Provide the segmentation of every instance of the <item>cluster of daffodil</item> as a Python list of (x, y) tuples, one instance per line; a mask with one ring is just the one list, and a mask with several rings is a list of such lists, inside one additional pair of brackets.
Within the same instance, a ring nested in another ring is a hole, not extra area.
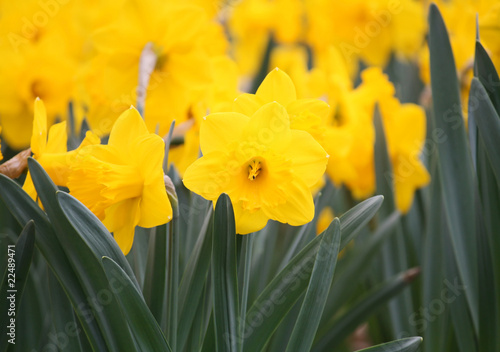
[[(427, 3), (410, 0), (378, 0), (341, 3), (321, 0), (285, 1), (244, 0), (232, 2), (208, 1), (111, 0), (97, 6), (90, 0), (76, 2), (27, 0), (2, 4), (0, 83), (0, 121), (4, 143), (16, 151), (31, 145), (31, 151), (58, 186), (64, 186), (94, 212), (114, 234), (125, 253), (131, 248), (134, 226), (152, 227), (168, 220), (172, 212), (163, 184), (162, 161), (164, 153), (162, 139), (176, 120), (174, 135), (183, 141), (172, 149), (169, 160), (184, 178), (185, 187), (214, 202), (221, 193), (228, 193), (234, 205), (238, 233), (245, 234), (262, 229), (269, 218), (297, 226), (309, 222), (314, 216), (313, 194), (325, 184), (324, 172), (337, 187), (347, 186), (355, 199), (363, 199), (375, 193), (374, 137), (373, 114), (379, 113), (383, 121), (392, 168), (397, 207), (404, 213), (409, 211), (416, 190), (428, 184), (430, 176), (420, 159), (426, 128), (424, 109), (414, 104), (399, 102), (394, 86), (381, 69), (394, 57), (419, 63), (423, 83), (429, 83), (425, 17)], [(452, 1), (441, 3), (460, 74), (469, 75), (474, 48), (475, 15), (479, 13), (479, 26), (495, 63), (500, 59), (500, 46), (495, 38), (500, 6), (497, 1)], [(77, 149), (66, 152), (67, 131), (78, 132), (84, 119), (90, 130)], [(254, 94), (244, 93), (259, 70), (270, 71)], [(36, 200), (35, 191), (29, 173), (23, 187)], [(109, 142), (102, 146), (98, 139), (109, 135)], [(129, 106), (139, 104), (142, 116)], [(358, 73), (359, 62), (369, 66)], [(71, 127), (64, 121), (71, 115)]]

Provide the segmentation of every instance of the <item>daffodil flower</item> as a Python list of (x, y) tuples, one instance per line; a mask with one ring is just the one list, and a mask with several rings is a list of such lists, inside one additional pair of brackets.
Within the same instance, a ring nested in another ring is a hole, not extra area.
[[(50, 129), (47, 136), (47, 115), (44, 103), (41, 99), (36, 98), (34, 105), (34, 111), (33, 130), (31, 140), (31, 149), (33, 156), (45, 170), (56, 185), (67, 187), (68, 177), (70, 170), (70, 164), (74, 161), (79, 149), (85, 146), (100, 143), (99, 138), (91, 132), (87, 132), (86, 137), (78, 148), (72, 151), (67, 152), (67, 142), (66, 121), (53, 125)], [(28, 172), (23, 188), (35, 201), (37, 194), (32, 181), (30, 173)]]
[(201, 124), (200, 131), (200, 144), (203, 156), (192, 164), (185, 172), (183, 181), (186, 187), (207, 199), (215, 201), (221, 193), (227, 193), (233, 203), (237, 234), (247, 234), (262, 229), (270, 219), (296, 226), (304, 224), (312, 220), (314, 213), (314, 204), (310, 189), (322, 176), (326, 168), (328, 157), (326, 152), (310, 134), (304, 131), (291, 129), (289, 116), (285, 108), (277, 102), (271, 102), (263, 106), (250, 116), (234, 112), (209, 114)]
[(114, 238), (125, 255), (132, 247), (135, 226), (139, 226), (149, 228), (164, 224), (172, 219), (172, 208), (165, 188), (163, 171), (162, 166), (165, 146), (162, 138), (155, 134), (149, 133), (143, 120), (135, 108), (131, 107), (118, 118), (111, 131), (108, 145), (92, 145), (81, 149), (71, 170), (68, 185), (71, 194), (77, 198), (102, 220), (107, 229), (114, 234)]

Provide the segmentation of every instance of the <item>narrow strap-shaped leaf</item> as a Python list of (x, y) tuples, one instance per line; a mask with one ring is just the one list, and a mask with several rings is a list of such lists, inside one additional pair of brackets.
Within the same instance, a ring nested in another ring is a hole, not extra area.
[[(243, 351), (259, 351), (264, 347), (287, 313), (291, 309), (307, 288), (315, 257), (324, 232), (315, 238), (290, 260), (286, 267), (269, 283), (247, 312), (246, 327), (244, 334), (245, 339)], [(376, 213), (383, 201), (383, 197), (377, 196), (364, 201), (340, 216), (342, 238), (340, 246), (341, 251), (349, 241), (354, 238), (356, 234)]]
[(79, 330), (74, 312), (70, 302), (64, 291), (52, 272), (48, 271), (48, 284), (49, 290), (48, 294), (50, 299), (50, 309), (54, 330), (53, 335), (60, 349), (69, 351), (82, 352), (86, 352), (83, 348), (87, 343), (85, 335), (81, 329)]
[(94, 350), (106, 350), (106, 344), (101, 331), (95, 319), (89, 319), (88, 310), (88, 297), (83, 290), (65, 252), (60, 244), (46, 215), (27, 193), (22, 190), (18, 184), (4, 175), (0, 175), (0, 196), (6, 204), (9, 204), (9, 209), (20, 225), (24, 225), (32, 218), (35, 222), (36, 236), (35, 240), (37, 246), (60, 283), (64, 288), (81, 323)]
[(357, 352), (413, 352), (417, 351), (422, 341), (422, 337), (408, 337), (410, 338), (405, 338), (371, 347), (364, 349), (356, 351)]
[[(374, 115), (374, 122), (376, 134), (375, 153), (374, 151), (377, 194), (384, 195), (384, 202), (380, 209), (379, 216), (383, 218), (387, 217), (396, 210), (394, 188), (394, 182), (401, 182), (402, 175), (397, 174), (398, 170), (394, 171), (392, 165), (388, 152), (388, 146), (381, 114), (377, 106)], [(384, 281), (398, 273), (408, 269), (405, 239), (400, 224), (397, 224), (394, 230), (397, 236), (390, 236), (382, 246), (381, 256), (382, 262), (382, 276)], [(411, 291), (408, 290), (388, 303), (388, 310), (393, 332), (393, 336), (399, 336), (403, 332), (412, 334), (416, 333), (407, 318), (413, 310), (412, 303)]]
[(362, 280), (368, 272), (366, 269), (373, 261), (379, 252), (381, 247), (388, 237), (394, 235), (394, 230), (400, 218), (400, 212), (395, 212), (385, 220), (369, 238), (365, 243), (354, 249), (352, 258), (335, 278), (334, 283), (330, 291), (325, 312), (329, 316), (331, 317), (328, 323), (323, 324), (320, 330), (323, 332), (328, 329), (334, 321), (334, 316), (337, 312), (355, 293), (357, 286), (353, 284), (353, 280)]
[(500, 79), (493, 63), (487, 52), (483, 46), (479, 41), (476, 41), (474, 67), (475, 75), (480, 81), (485, 88), (497, 112), (500, 112)]
[[(424, 307), (429, 307), (434, 300), (441, 299), (441, 294), (444, 288), (444, 282), (443, 239), (447, 226), (443, 207), (441, 187), (439, 179), (436, 157), (431, 164), (431, 183), (430, 188), (431, 194), (430, 205), (427, 216), (428, 220), (427, 225), (427, 232), (423, 242), (422, 282), (422, 303)], [(444, 312), (435, 317), (432, 321), (424, 319), (418, 320), (417, 331), (423, 331), (423, 341), (424, 351), (429, 352), (435, 350), (443, 351), (445, 346), (447, 333), (445, 330), (449, 314)]]
[(238, 319), (239, 313), (237, 273), (236, 244), (236, 238), (234, 214), (232, 205), (230, 199), (226, 194), (222, 194), (218, 199), (215, 207), (212, 252), (212, 275), (214, 294), (214, 321), (217, 351), (237, 351), (238, 347)]
[(312, 345), (321, 318), (333, 277), (340, 245), (341, 234), (340, 227), (340, 221), (336, 217), (327, 229), (320, 242), (319, 249), (315, 261), (310, 280), (301, 309), (287, 347), (287, 352), (295, 351), (299, 352), (304, 351), (309, 351)]
[[(15, 332), (16, 328), (16, 313), (21, 303), (24, 289), (31, 264), (34, 250), (35, 240), (35, 227), (33, 221), (29, 221), (23, 229), (15, 246), (4, 248), (8, 252), (7, 256), (8, 258), (7, 265), (1, 285), (0, 290), (1, 297), (0, 304), (0, 331), (1, 335), (0, 344), (0, 351), (5, 351), (10, 340), (15, 343), (16, 337), (16, 332), (9, 336), (11, 324), (13, 324)], [(17, 338), (22, 338), (22, 331), (17, 330)]]
[[(109, 291), (107, 280), (98, 255), (97, 240), (93, 242), (95, 235), (81, 230), (84, 226), (82, 219), (69, 218), (62, 209), (80, 208), (85, 207), (73, 197), (63, 192), (59, 192), (50, 178), (40, 164), (33, 159), (29, 159), (28, 163), (35, 188), (53, 225), (57, 239), (61, 244), (78, 279), (90, 303), (88, 309), (93, 315), (97, 321), (105, 339), (109, 350), (114, 351), (125, 351), (133, 345), (133, 338), (117, 301)], [(132, 272), (128, 263), (120, 251), (117, 255), (121, 255), (124, 264)], [(93, 218), (94, 227), (98, 227), (99, 219)], [(65, 199), (69, 202), (60, 204), (59, 199)], [(72, 224), (71, 220), (79, 225), (76, 229)], [(104, 296), (102, 292), (108, 292)], [(92, 247), (89, 243), (93, 243)]]
[(431, 76), (431, 83), (433, 98), (433, 117), (436, 130), (444, 136), (442, 143), (438, 143), (438, 149), (441, 185), (443, 190), (444, 207), (449, 225), (453, 247), (460, 275), (467, 288), (466, 295), (476, 331), (478, 327), (478, 313), (477, 247), (475, 237), (475, 217), (470, 215), (474, 213), (474, 181), (472, 160), (469, 151), (462, 112), (456, 69), (450, 42), (444, 21), (436, 5), (431, 4), (429, 14), (429, 23), (430, 27), (429, 40)]
[(143, 290), (144, 299), (159, 325), (163, 328), (166, 321), (164, 318), (166, 306), (167, 286), (167, 257), (168, 245), (167, 247), (168, 228), (166, 224), (157, 227), (152, 230), (150, 235), (146, 267)]
[(324, 351), (329, 347), (333, 347), (337, 346), (359, 326), (364, 321), (374, 312), (378, 309), (385, 303), (398, 294), (414, 280), (419, 273), (419, 269), (411, 269), (392, 278), (378, 286), (374, 287), (347, 311), (338, 318), (333, 326), (329, 330), (314, 346), (313, 351)]
[[(117, 298), (120, 303), (121, 308), (131, 329), (133, 330), (136, 343), (138, 344), (142, 351), (171, 351), (171, 349), (154, 317), (147, 306), (142, 296), (128, 276), (118, 264), (108, 257), (103, 257), (102, 262), (105, 273), (109, 281), (112, 292)], [(130, 345), (127, 350), (131, 349)]]
[(484, 143), (485, 149), (487, 155), (494, 173), (498, 182), (500, 182), (500, 150), (498, 147), (498, 143), (500, 140), (500, 119), (492, 103), (488, 97), (487, 93), (484, 87), (477, 78), (473, 78), (470, 93), (471, 97), (479, 97), (482, 99), (477, 102), (476, 112), (474, 112), (475, 118), (475, 122), (478, 128), (480, 137)]
[(210, 266), (211, 259), (213, 228), (213, 218), (212, 209), (210, 208), (205, 219), (200, 235), (193, 249), (181, 281), (179, 289), (179, 307), (178, 342), (178, 349), (182, 351), (189, 335), (189, 331), (195, 318), (197, 309), (196, 303), (201, 301), (204, 286)]

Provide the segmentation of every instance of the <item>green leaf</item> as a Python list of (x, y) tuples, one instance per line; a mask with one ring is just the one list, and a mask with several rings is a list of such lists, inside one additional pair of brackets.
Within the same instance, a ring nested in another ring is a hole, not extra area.
[(221, 194), (218, 199), (215, 207), (212, 252), (212, 275), (214, 294), (214, 321), (217, 351), (237, 351), (239, 334), (238, 331), (238, 312), (239, 308), (238, 299), (237, 267), (236, 250), (236, 240), (235, 223), (233, 209), (230, 199), (226, 194)]
[(476, 41), (475, 52), (475, 56), (474, 67), (475, 75), (479, 80), (485, 88), (488, 93), (489, 97), (493, 104), (497, 112), (500, 112), (500, 79), (494, 65), (485, 49), (479, 41)]
[[(296, 255), (292, 258), (285, 268), (269, 283), (247, 312), (244, 347), (243, 351), (261, 351), (286, 315), (306, 290), (312, 270), (312, 265), (324, 232), (314, 238), (314, 239)], [(342, 215), (340, 219), (342, 237), (340, 248), (341, 250), (374, 215), (384, 200), (382, 196), (376, 196), (362, 202)]]
[(61, 350), (85, 352), (86, 341), (86, 336), (78, 327), (73, 309), (70, 302), (63, 289), (52, 273), (48, 271), (48, 281), (50, 304), (50, 310), (54, 327), (54, 332), (52, 333)]
[(326, 314), (331, 317), (328, 323), (323, 324), (323, 326), (320, 330), (322, 334), (334, 323), (334, 316), (337, 312), (355, 293), (357, 286), (353, 284), (353, 280), (359, 280), (358, 283), (369, 273), (367, 269), (371, 267), (372, 262), (378, 254), (383, 243), (391, 236), (395, 233), (394, 230), (400, 219), (400, 212), (395, 212), (386, 219), (368, 239), (365, 243), (361, 244), (358, 248), (354, 247), (351, 259), (346, 264), (342, 271), (337, 274), (330, 292), (327, 303)]
[(33, 221), (29, 221), (23, 229), (15, 246), (3, 248), (8, 252), (8, 261), (0, 289), (1, 298), (0, 301), (0, 332), (2, 337), (0, 340), (0, 351), (5, 351), (8, 346), (8, 341), (14, 337), (14, 341), (23, 337), (19, 326), (13, 336), (7, 335), (10, 331), (9, 326), (11, 323), (11, 319), (17, 319), (16, 314), (20, 305), (32, 260), (33, 256), (35, 240), (35, 229)]
[(433, 96), (433, 113), (435, 131), (443, 136), (442, 143), (437, 144), (438, 148), (441, 186), (443, 191), (444, 207), (452, 239), (452, 244), (458, 266), (460, 276), (467, 287), (466, 295), (476, 331), (478, 327), (478, 312), (477, 247), (475, 237), (474, 183), (473, 166), (468, 146), (460, 99), (456, 68), (448, 35), (443, 19), (436, 5), (431, 4), (429, 14), (429, 23), (430, 27), (429, 40), (431, 76), (431, 84)]
[[(83, 217), (78, 217), (78, 211), (86, 208), (73, 197), (63, 192), (59, 192), (50, 178), (38, 162), (30, 158), (28, 164), (35, 188), (54, 227), (56, 236), (68, 257), (70, 263), (88, 299), (90, 308), (95, 318), (98, 322), (109, 350), (114, 351), (124, 351), (134, 344), (131, 333), (116, 300), (109, 290), (107, 279), (98, 256), (102, 250), (120, 258), (131, 274), (131, 268), (116, 244), (115, 250), (98, 246), (106, 243), (104, 239), (99, 238), (96, 234), (88, 231), (85, 225), (97, 229), (102, 225), (97, 218), (88, 218), (92, 223), (87, 223)], [(78, 228), (73, 227), (72, 223), (78, 224)], [(89, 214), (88, 210), (79, 214)], [(104, 237), (110, 237), (108, 232)]]
[(340, 229), (340, 221), (336, 217), (330, 225), (322, 237), (316, 257), (310, 280), (301, 309), (287, 347), (287, 351), (309, 351), (312, 345), (323, 311), (333, 278), (340, 245), (341, 234)]
[[(129, 277), (119, 265), (110, 258), (102, 257), (102, 264), (106, 275), (109, 281), (112, 292), (117, 298), (120, 303), (120, 307), (123, 312), (130, 327), (134, 334), (135, 340), (142, 351), (172, 351), (154, 317), (147, 306), (143, 298)], [(131, 345), (125, 350), (129, 350), (133, 347)]]
[(54, 231), (46, 215), (40, 208), (18, 184), (7, 177), (0, 174), (0, 196), (5, 203), (9, 205), (9, 209), (18, 222), (23, 226), (29, 221), (33, 219), (35, 223), (36, 239), (35, 237), (36, 245), (42, 254), (55, 275), (65, 290), (94, 350), (99, 351), (107, 348), (101, 331), (89, 308), (88, 297), (84, 291)]
[[(377, 106), (374, 115), (374, 122), (376, 134), (375, 149), (375, 166), (377, 193), (384, 195), (384, 202), (380, 210), (379, 217), (386, 218), (396, 210), (394, 190), (394, 182), (405, 182), (400, 180), (405, 176), (396, 173), (400, 170), (393, 171), (391, 161), (388, 152), (388, 148), (382, 118)], [(381, 256), (382, 262), (382, 276), (384, 280), (390, 278), (398, 273), (408, 269), (408, 260), (406, 250), (405, 237), (402, 232), (401, 224), (399, 222), (394, 230), (397, 236), (392, 236), (383, 244)], [(388, 310), (393, 332), (393, 336), (400, 336), (403, 332), (414, 334), (414, 328), (409, 323), (407, 317), (413, 312), (411, 291), (405, 291), (399, 296), (392, 300), (388, 304)]]
[(382, 344), (368, 348), (356, 351), (357, 352), (413, 352), (417, 351), (422, 341), (422, 337), (409, 337), (411, 338), (406, 338)]
[(498, 143), (500, 136), (500, 119), (493, 105), (489, 99), (486, 91), (484, 87), (477, 78), (473, 78), (470, 91), (471, 98), (474, 97), (481, 99), (477, 104), (476, 110), (474, 112), (475, 120), (481, 139), (484, 143), (486, 153), (490, 162), (493, 171), (498, 182), (500, 182), (500, 151), (498, 147)]
[[(447, 230), (447, 226), (443, 208), (441, 187), (440, 185), (437, 165), (437, 161), (434, 157), (431, 169), (431, 186), (430, 184), (431, 197), (427, 214), (427, 232), (424, 239), (423, 250), (422, 270), (423, 292), (422, 303), (423, 307), (430, 307), (431, 303), (436, 299), (440, 299), (443, 291), (444, 272), (443, 251), (443, 237)], [(444, 351), (447, 337), (446, 324), (449, 315), (444, 313), (436, 316), (432, 321), (428, 320), (422, 320), (423, 326), (417, 326), (417, 332), (423, 331), (424, 341), (423, 339), (424, 351), (428, 352), (439, 351)]]
[(203, 299), (202, 293), (210, 266), (212, 250), (213, 224), (212, 208), (210, 208), (205, 219), (198, 239), (193, 249), (182, 278), (179, 289), (179, 306), (178, 343), (178, 349), (183, 350), (196, 314), (196, 303)]
[(154, 228), (150, 233), (146, 267), (143, 291), (144, 299), (159, 325), (164, 328), (166, 321), (165, 317), (167, 288), (167, 253), (168, 249), (167, 240), (167, 234), (168, 230), (167, 225), (162, 225)]
[(411, 269), (385, 282), (380, 285), (373, 288), (366, 294), (347, 311), (335, 320), (336, 322), (328, 331), (314, 346), (314, 351), (323, 351), (329, 348), (337, 346), (373, 313), (385, 303), (398, 294), (414, 280), (419, 273), (419, 269)]

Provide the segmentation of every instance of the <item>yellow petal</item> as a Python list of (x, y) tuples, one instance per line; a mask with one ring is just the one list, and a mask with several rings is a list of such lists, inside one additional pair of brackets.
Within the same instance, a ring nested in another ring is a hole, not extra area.
[(292, 81), (288, 75), (283, 71), (277, 68), (268, 74), (258, 89), (256, 94), (264, 103), (276, 101), (284, 106), (286, 106), (297, 99), (295, 87)]
[(134, 160), (133, 164), (139, 165), (139, 170), (144, 179), (144, 184), (147, 185), (153, 183), (163, 183), (163, 170), (162, 168), (165, 150), (165, 144), (162, 138), (154, 134), (147, 134), (136, 139), (136, 143), (134, 144), (131, 156), (132, 160)]
[(29, 170), (22, 188), (34, 201), (36, 201), (37, 195)]
[(248, 116), (252, 116), (264, 103), (258, 97), (253, 94), (244, 93), (240, 95), (234, 100), (232, 108), (235, 111), (243, 114)]
[(289, 118), (286, 109), (280, 104), (276, 102), (272, 102), (261, 107), (251, 118), (244, 132), (243, 137), (248, 140), (253, 141), (260, 145), (270, 148), (275, 148), (279, 150), (287, 149), (286, 148), (290, 142), (291, 137), (290, 124)]
[(288, 158), (293, 161), (293, 169), (294, 175), (304, 181), (308, 187), (312, 187), (322, 176), (325, 172), (328, 161), (328, 156), (326, 152), (316, 140), (307, 132), (298, 130), (292, 130), (292, 140), (286, 151)]
[(410, 209), (413, 202), (414, 194), (415, 190), (424, 186), (430, 182), (430, 176), (420, 160), (415, 160), (411, 158), (400, 156), (393, 162), (394, 168), (394, 184), (397, 208), (403, 213), (407, 213)]
[(47, 143), (45, 153), (62, 153), (67, 151), (67, 140), (66, 121), (53, 125), (49, 130)]
[(43, 101), (37, 98), (34, 104), (34, 115), (33, 130), (31, 140), (31, 150), (35, 156), (44, 153), (46, 148), (47, 140), (47, 119), (46, 110)]
[(227, 154), (217, 151), (205, 155), (197, 160), (186, 169), (183, 180), (184, 185), (190, 190), (209, 200), (216, 200), (220, 194), (221, 194), (231, 181), (233, 174), (237, 172), (233, 170), (232, 171)]
[(128, 199), (114, 205), (106, 209), (106, 214), (103, 223), (111, 233), (112, 231), (115, 240), (124, 254), (127, 255), (132, 247), (134, 237), (135, 229), (139, 221), (139, 198)]
[(227, 112), (229, 113), (216, 113), (208, 115), (204, 121), (202, 121), (200, 128), (200, 144), (203, 154), (207, 154), (214, 151), (226, 151), (229, 144), (236, 141), (239, 141), (244, 129), (251, 119), (249, 117), (239, 113)]
[(143, 119), (135, 108), (131, 107), (121, 114), (115, 123), (110, 134), (108, 145), (115, 148), (122, 154), (131, 154), (132, 150), (131, 149), (132, 142), (138, 137), (149, 133)]
[(140, 210), (140, 218), (138, 226), (149, 228), (164, 224), (170, 221), (173, 213), (171, 205), (166, 192), (165, 185), (162, 183), (157, 183), (147, 186), (145, 186), (141, 197)]
[(283, 223), (287, 223), (293, 226), (298, 226), (310, 222), (314, 216), (314, 205), (313, 198), (309, 189), (306, 184), (299, 180), (293, 180), (288, 186), (286, 190), (287, 194), (287, 198), (286, 202), (275, 207), (262, 208), (266, 215), (272, 219)]
[(258, 210), (251, 212), (247, 210), (244, 210), (240, 204), (236, 203), (237, 204), (233, 204), (234, 213), (235, 217), (236, 233), (242, 235), (247, 234), (258, 231), (265, 227), (269, 219), (262, 210)]
[(300, 99), (291, 103), (286, 107), (289, 115), (293, 120), (293, 116), (299, 115), (302, 113), (307, 111), (321, 118), (322, 121), (326, 121), (328, 116), (330, 112), (330, 106), (325, 102), (321, 100), (317, 99)]

